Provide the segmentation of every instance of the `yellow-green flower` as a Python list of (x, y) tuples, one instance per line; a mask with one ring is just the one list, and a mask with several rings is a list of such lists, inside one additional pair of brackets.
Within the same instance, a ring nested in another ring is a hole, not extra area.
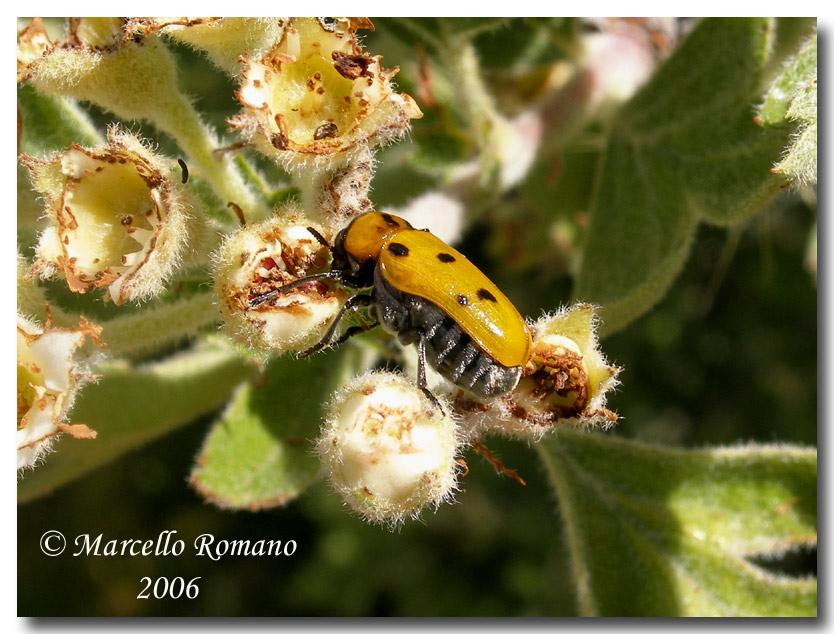
[(34, 186), (47, 200), (47, 216), (52, 223), (41, 235), (36, 250), (35, 270), (46, 277), (62, 275), (73, 292), (84, 293), (94, 288), (106, 287), (110, 298), (118, 304), (147, 298), (160, 292), (179, 264), (188, 240), (193, 208), (192, 194), (179, 181), (181, 172), (177, 164), (153, 153), (135, 136), (114, 128), (108, 132), (109, 146), (99, 149), (88, 149), (75, 144), (46, 162), (25, 155), (20, 159), (29, 168)]
[(394, 92), (391, 81), (398, 69), (387, 70), (380, 66), (380, 56), (370, 56), (361, 49), (355, 33), (358, 27), (372, 28), (370, 21), (344, 18), (331, 22), (310, 18), (293, 18), (286, 26), (281, 41), (262, 57), (246, 57), (242, 82), (236, 94), (244, 110), (230, 122), (258, 150), (289, 168), (348, 158), (351, 152), (366, 144), (376, 145), (401, 135), (408, 129), (410, 119), (422, 117), (421, 112), (411, 97)]

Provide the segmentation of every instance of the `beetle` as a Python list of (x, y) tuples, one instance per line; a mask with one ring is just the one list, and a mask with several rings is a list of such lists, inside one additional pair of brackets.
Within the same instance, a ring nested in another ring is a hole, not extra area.
[[(301, 278), (250, 300), (251, 309), (306, 282), (328, 279), (348, 288), (371, 291), (352, 295), (345, 303), (320, 341), (299, 355), (303, 357), (339, 345), (354, 335), (380, 325), (405, 345), (416, 343), (418, 354), (418, 387), (436, 405), (440, 404), (427, 388), (426, 362), (454, 385), (487, 400), (515, 389), (530, 354), (531, 336), (525, 320), (506, 296), (474, 265), (460, 253), (426, 230), (417, 230), (403, 218), (380, 212), (368, 212), (356, 218), (338, 233), (332, 246), (313, 227), (307, 230), (332, 252), (330, 271)], [(352, 326), (336, 339), (339, 323), (346, 313), (361, 307), (374, 307), (377, 321), (367, 326)]]

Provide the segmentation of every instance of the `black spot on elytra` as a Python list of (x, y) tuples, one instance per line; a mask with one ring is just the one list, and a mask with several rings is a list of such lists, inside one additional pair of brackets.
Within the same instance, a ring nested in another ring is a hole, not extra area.
[(466, 306), (470, 303), (468, 299), (465, 295), (461, 294), (460, 293), (457, 297), (457, 299), (458, 303), (462, 306)]
[(399, 226), (399, 222), (390, 215), (391, 214), (386, 213), (382, 213), (380, 217), (384, 220), (383, 221), (392, 226)]
[(448, 253), (442, 252), (437, 254), (437, 259), (445, 263), (450, 263), (455, 261), (455, 257)]
[(477, 292), (478, 298), (494, 302), (497, 302), (497, 300), (491, 292), (484, 288), (480, 288)]
[(409, 253), (409, 249), (404, 245), (400, 243), (393, 242), (388, 245), (389, 251), (393, 254), (397, 256), (407, 256)]

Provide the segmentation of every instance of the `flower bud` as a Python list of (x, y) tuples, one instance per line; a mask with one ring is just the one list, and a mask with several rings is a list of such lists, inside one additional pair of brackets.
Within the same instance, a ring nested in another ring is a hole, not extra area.
[(288, 18), (266, 17), (204, 17), (152, 18), (131, 18), (127, 31), (145, 36), (160, 32), (173, 39), (204, 51), (215, 65), (230, 75), (235, 76), (241, 72), (240, 56), (247, 54), (260, 56), (281, 40)]
[(512, 392), (486, 404), (465, 402), (465, 397), (456, 403), (466, 420), (469, 436), (476, 436), (483, 431), (499, 431), (509, 435), (537, 437), (557, 424), (566, 422), (583, 426), (600, 425), (609, 426), (618, 420), (617, 414), (605, 408), (607, 392), (617, 384), (616, 377), (620, 369), (607, 363), (599, 349), (593, 305), (579, 304), (552, 315), (546, 315), (530, 326), (533, 337), (531, 353), (518, 385)]
[(392, 528), (408, 517), (416, 518), (424, 507), (450, 500), (456, 487), (456, 455), (459, 444), (454, 420), (431, 403), (417, 387), (399, 375), (390, 373), (369, 373), (355, 379), (334, 397), (317, 446), (324, 470), (334, 488), (351, 508), (370, 522), (389, 524)]
[(49, 450), (56, 437), (61, 433), (66, 433), (76, 438), (95, 438), (96, 433), (83, 424), (66, 424), (66, 416), (80, 386), (96, 378), (80, 366), (76, 352), (85, 342), (87, 335), (100, 344), (98, 337), (101, 328), (83, 319), (77, 328), (56, 328), (49, 320), (44, 328), (18, 314), (17, 337), (17, 469), (33, 468)]
[(110, 298), (117, 304), (149, 298), (162, 290), (181, 260), (193, 223), (191, 216), (193, 201), (190, 191), (178, 181), (180, 170), (176, 163), (154, 154), (131, 134), (112, 128), (108, 133), (109, 147), (98, 150), (84, 148), (73, 143), (67, 151), (46, 162), (26, 156), (20, 157), (30, 171), (33, 185), (47, 199), (47, 215), (52, 224), (41, 234), (36, 250), (34, 270), (46, 277), (62, 274), (72, 292), (85, 293), (93, 288), (106, 287)]
[(326, 236), (321, 226), (309, 221), (293, 206), (289, 206), (265, 221), (244, 227), (228, 237), (213, 256), (214, 264), (213, 272), (215, 289), (227, 332), (232, 338), (253, 348), (279, 354), (290, 351), (300, 351), (318, 341), (347, 298), (347, 294), (339, 288), (331, 289), (323, 280), (305, 283), (253, 307), (250, 302), (265, 294), (309, 275), (326, 271), (330, 256), (328, 247), (320, 243), (308, 227)]
[(380, 56), (372, 57), (361, 50), (355, 32), (359, 27), (372, 28), (370, 21), (344, 17), (332, 23), (312, 18), (294, 18), (286, 26), (282, 39), (271, 51), (260, 57), (247, 56), (241, 84), (236, 94), (244, 110), (230, 122), (256, 149), (280, 163), (287, 169), (325, 163), (331, 166), (334, 160), (349, 160), (352, 152), (366, 144), (375, 145), (401, 135), (407, 130), (410, 118), (418, 118), (423, 115), (411, 97), (394, 93), (391, 82), (398, 69), (386, 70), (380, 66)]

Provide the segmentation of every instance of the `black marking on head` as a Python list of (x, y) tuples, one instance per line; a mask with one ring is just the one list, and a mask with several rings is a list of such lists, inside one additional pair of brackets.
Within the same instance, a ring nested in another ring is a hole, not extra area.
[(465, 295), (461, 294), (460, 293), (457, 297), (457, 299), (458, 303), (462, 306), (466, 306), (470, 303), (468, 299)]
[(409, 249), (404, 245), (400, 243), (396, 242), (391, 242), (388, 246), (389, 251), (393, 254), (397, 256), (407, 256), (409, 253)]
[(384, 220), (383, 221), (392, 226), (400, 226), (399, 222), (389, 214), (387, 213), (382, 213), (380, 217)]
[(450, 263), (456, 260), (454, 256), (448, 253), (442, 252), (437, 254), (437, 259), (445, 263)]
[(480, 288), (477, 292), (478, 298), (494, 302), (497, 302), (497, 300), (491, 292), (484, 288)]

